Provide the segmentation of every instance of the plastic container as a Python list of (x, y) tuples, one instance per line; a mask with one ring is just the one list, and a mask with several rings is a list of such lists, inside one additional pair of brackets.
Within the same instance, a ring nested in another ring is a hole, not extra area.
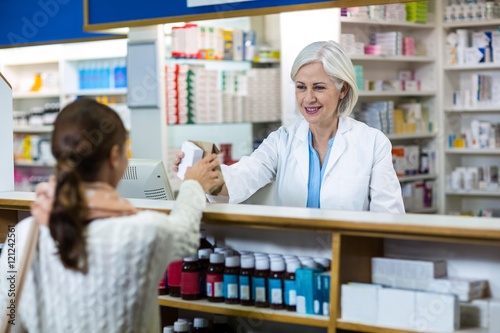
[(202, 318), (198, 317), (193, 319), (193, 328), (192, 332), (195, 333), (208, 333), (209, 331), (208, 327), (209, 325), (208, 321), (206, 318)]

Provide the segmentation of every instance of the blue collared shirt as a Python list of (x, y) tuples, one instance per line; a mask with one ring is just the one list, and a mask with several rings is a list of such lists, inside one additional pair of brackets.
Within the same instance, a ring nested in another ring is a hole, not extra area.
[(312, 134), (310, 130), (308, 134), (309, 152), (309, 169), (308, 190), (308, 194), (307, 207), (312, 208), (320, 208), (320, 198), (321, 186), (324, 174), (331, 150), (335, 137), (332, 137), (329, 141), (328, 146), (328, 150), (324, 161), (322, 166), (320, 166), (320, 161), (319, 156), (317, 152), (313, 147), (312, 142)]

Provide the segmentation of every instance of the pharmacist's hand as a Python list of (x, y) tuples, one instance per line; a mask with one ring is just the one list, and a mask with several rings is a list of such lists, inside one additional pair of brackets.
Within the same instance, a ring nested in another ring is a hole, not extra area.
[(205, 193), (209, 193), (215, 188), (223, 184), (224, 182), (220, 168), (214, 169), (219, 166), (219, 164), (216, 154), (209, 154), (191, 167), (187, 169), (184, 180), (190, 179), (197, 180), (204, 189)]
[(173, 164), (171, 168), (172, 171), (176, 173), (178, 172), (178, 167), (185, 155), (183, 151), (179, 151), (177, 154), (175, 159), (174, 160)]

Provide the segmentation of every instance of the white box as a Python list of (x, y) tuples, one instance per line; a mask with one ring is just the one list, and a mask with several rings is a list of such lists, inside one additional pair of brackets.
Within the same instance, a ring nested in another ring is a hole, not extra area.
[(490, 299), (489, 304), (489, 332), (493, 333), (494, 332), (500, 332), (500, 300), (498, 299)]
[(413, 323), (416, 330), (424, 332), (453, 332), (459, 328), (460, 322), (460, 309), (458, 300), (455, 295), (440, 294), (423, 292), (416, 292), (416, 311)]
[(193, 165), (197, 162), (202, 159), (203, 155), (203, 150), (193, 143), (186, 140), (182, 145), (181, 149), (184, 153), (184, 157), (178, 167), (177, 175), (180, 179), (184, 179), (185, 174), (187, 169)]
[(379, 290), (378, 295), (378, 321), (377, 325), (407, 329), (411, 329), (413, 327), (410, 323), (410, 319), (414, 315), (416, 302), (415, 297), (415, 292), (410, 290), (395, 289), (389, 288), (384, 288)]
[(487, 282), (486, 280), (474, 280), (466, 279), (450, 278), (445, 279), (435, 279), (430, 281), (428, 286), (427, 291), (433, 292), (453, 294), (458, 296), (459, 300), (463, 302), (468, 301), (475, 299), (481, 298), (485, 289)]
[(360, 322), (368, 324), (377, 324), (378, 292), (382, 287), (378, 285), (357, 283), (351, 283), (349, 284), (343, 284), (341, 291), (341, 309), (342, 319), (347, 321)]
[(445, 277), (447, 273), (445, 261), (435, 261), (413, 260), (382, 258), (374, 257), (372, 260), (372, 282), (376, 284), (379, 277), (386, 278), (397, 278), (419, 280), (429, 280), (441, 277)]

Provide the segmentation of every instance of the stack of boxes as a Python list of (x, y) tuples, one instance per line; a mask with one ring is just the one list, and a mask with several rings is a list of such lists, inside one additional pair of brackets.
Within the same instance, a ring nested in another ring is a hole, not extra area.
[(487, 282), (483, 280), (472, 280), (452, 278), (447, 278), (447, 271), (446, 262), (441, 261), (412, 260), (384, 258), (372, 258), (372, 284), (352, 283), (342, 285), (342, 292), (341, 303), (343, 320), (365, 323), (375, 325), (427, 332), (452, 332), (475, 321), (478, 325), (472, 327), (489, 327), (491, 332), (497, 332), (499, 328), (497, 319), (485, 323), (484, 317), (494, 318), (500, 314), (500, 302), (492, 300), (475, 300), (482, 297), (487, 287)]
[(222, 99), (221, 92), (217, 90), (218, 78), (218, 71), (208, 70), (200, 66), (190, 66), (188, 85), (188, 101), (189, 119), (188, 123), (218, 123), (222, 122)]
[(365, 123), (369, 126), (378, 129), (387, 134), (393, 133), (394, 125), (394, 101), (381, 101), (377, 102), (362, 102), (362, 108), (360, 112), (355, 112), (354, 115), (356, 119)]
[(189, 65), (170, 65), (165, 67), (166, 102), (167, 124), (173, 124), (188, 123), (188, 79)]
[(248, 88), (248, 111), (244, 118), (245, 121), (259, 122), (270, 121), (279, 121), (281, 118), (281, 99), (280, 70), (276, 68), (268, 68), (264, 69), (253, 69), (247, 72)]
[(405, 3), (406, 7), (406, 20), (410, 22), (421, 23), (426, 23), (427, 21), (428, 7), (428, 2), (426, 1), (417, 1), (413, 2)]

